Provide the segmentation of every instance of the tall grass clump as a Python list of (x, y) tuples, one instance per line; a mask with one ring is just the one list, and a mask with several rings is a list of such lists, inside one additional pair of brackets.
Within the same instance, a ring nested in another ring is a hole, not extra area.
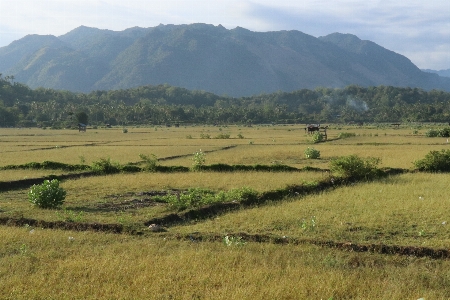
[(380, 162), (379, 158), (370, 157), (368, 158), (362, 158), (356, 155), (350, 155), (337, 158), (330, 161), (330, 168), (331, 172), (339, 176), (350, 179), (368, 179), (377, 177), (381, 175), (381, 170), (376, 167)]
[(56, 179), (50, 180), (45, 180), (42, 184), (38, 185), (33, 185), (28, 193), (28, 198), (30, 203), (40, 208), (48, 209), (57, 208), (63, 204), (66, 196), (66, 192), (63, 188), (59, 187), (59, 181)]
[(438, 151), (430, 151), (423, 159), (415, 161), (414, 164), (417, 170), (421, 171), (430, 172), (450, 172), (450, 150), (444, 150)]

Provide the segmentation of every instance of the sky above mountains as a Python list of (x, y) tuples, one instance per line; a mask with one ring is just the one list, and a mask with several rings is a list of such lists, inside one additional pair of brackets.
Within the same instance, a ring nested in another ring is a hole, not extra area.
[(421, 0), (305, 0), (301, 1), (291, 0), (256, 0), (252, 1), (242, 0), (126, 0), (44, 0), (40, 1), (28, 0), (0, 0), (0, 48), (29, 34), (52, 35), (62, 35), (82, 25), (90, 27), (120, 31), (134, 26), (145, 27), (152, 27), (162, 24), (180, 24), (203, 23), (221, 25), (229, 29), (239, 26), (254, 31), (298, 30), (316, 37), (327, 35), (336, 32), (353, 34), (364, 40), (370, 40), (388, 49), (404, 55), (420, 68), (437, 70), (450, 69), (450, 1), (446, 0), (425, 1)]

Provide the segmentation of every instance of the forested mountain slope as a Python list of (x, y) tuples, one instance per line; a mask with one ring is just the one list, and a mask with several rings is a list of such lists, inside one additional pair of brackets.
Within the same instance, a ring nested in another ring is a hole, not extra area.
[(203, 90), (220, 95), (245, 96), (278, 91), (292, 91), (305, 88), (312, 89), (319, 87), (344, 87), (350, 84), (365, 86), (390, 85), (404, 87), (416, 87), (426, 89), (439, 89), (450, 91), (450, 79), (419, 70), (409, 59), (369, 41), (364, 41), (352, 35), (336, 33), (317, 38), (298, 31), (254, 32), (239, 27), (229, 30), (223, 27), (204, 24), (185, 25), (161, 25), (149, 28), (134, 27), (121, 31), (103, 30), (81, 26), (62, 36), (47, 36), (29, 35), (0, 49), (0, 74), (14, 76), (16, 81), (26, 84), (32, 88), (41, 87), (84, 92), (103, 90), (122, 89), (146, 85), (168, 84), (193, 90)]

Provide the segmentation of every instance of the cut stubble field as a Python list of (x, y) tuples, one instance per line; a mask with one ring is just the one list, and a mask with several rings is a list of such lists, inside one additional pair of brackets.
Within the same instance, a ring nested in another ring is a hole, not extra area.
[[(408, 125), (397, 129), (386, 126), (329, 126), (327, 142), (313, 144), (301, 125), (275, 126), (213, 126), (129, 128), (127, 134), (120, 128), (88, 129), (86, 133), (69, 130), (17, 129), (0, 129), (0, 167), (47, 161), (89, 165), (103, 158), (120, 165), (144, 166), (140, 154), (157, 156), (157, 165), (192, 167), (194, 152), (202, 150), (207, 164), (289, 166), (299, 171), (221, 171), (206, 170), (175, 172), (139, 172), (111, 174), (91, 174), (84, 171), (17, 169), (0, 169), (0, 182), (16, 182), (27, 179), (68, 174), (79, 175), (62, 180), (60, 185), (68, 194), (60, 209), (40, 209), (31, 205), (27, 197), (29, 186), (0, 191), (0, 237), (0, 299), (324, 299), (450, 299), (450, 293), (450, 215), (449, 174), (413, 172), (413, 162), (422, 158), (430, 151), (450, 148), (445, 138), (425, 138), (425, 130)], [(353, 154), (381, 159), (379, 167), (403, 170), (375, 180), (339, 182), (329, 170), (332, 159)], [(260, 195), (257, 203), (233, 201), (223, 204), (198, 205), (184, 210), (178, 209), (161, 200), (162, 195), (178, 195), (190, 189), (200, 189), (218, 193), (247, 188)], [(81, 229), (83, 224), (108, 224), (120, 228), (120, 233)], [(320, 159), (306, 159), (304, 152), (309, 147), (320, 150)], [(155, 232), (147, 226), (159, 221), (162, 229)], [(341, 132), (355, 133), (350, 138), (338, 138)], [(316, 189), (322, 181), (328, 184)]]

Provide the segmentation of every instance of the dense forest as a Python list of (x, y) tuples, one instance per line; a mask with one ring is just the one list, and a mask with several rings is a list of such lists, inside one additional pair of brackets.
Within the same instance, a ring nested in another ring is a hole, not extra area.
[(238, 98), (217, 95), (203, 91), (193, 91), (168, 85), (144, 86), (123, 90), (95, 91), (88, 93), (80, 93), (42, 88), (32, 89), (25, 85), (14, 81), (14, 76), (4, 76), (0, 75), (0, 127), (44, 127), (63, 128), (74, 127), (79, 122), (101, 126), (106, 124), (126, 126), (141, 125), (190, 124), (252, 124), (275, 123), (339, 123), (362, 122), (450, 122), (450, 93), (437, 90), (426, 91), (418, 88), (405, 88), (389, 86), (363, 87), (352, 85), (339, 89), (329, 88), (303, 89), (292, 92), (279, 92)]

